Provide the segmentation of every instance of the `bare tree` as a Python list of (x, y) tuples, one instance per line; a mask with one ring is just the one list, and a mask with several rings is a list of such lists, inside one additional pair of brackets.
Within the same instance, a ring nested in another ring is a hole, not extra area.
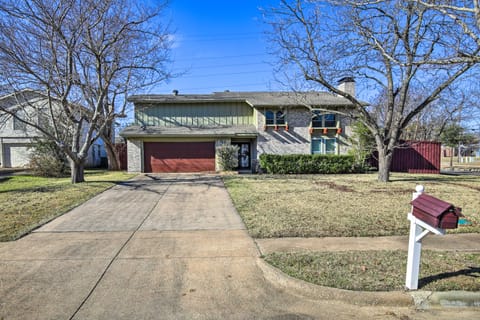
[[(170, 46), (170, 37), (167, 24), (162, 23), (163, 3), (152, 7), (136, 1), (120, 0), (97, 1), (93, 0), (0, 0), (0, 81), (4, 91), (18, 92), (27, 88), (43, 93), (51, 102), (46, 110), (42, 110), (43, 116), (48, 116), (54, 125), (52, 130), (46, 130), (38, 122), (22, 119), (58, 144), (67, 155), (71, 163), (72, 183), (84, 181), (83, 169), (88, 150), (95, 140), (102, 136), (113, 168), (118, 168), (118, 158), (114, 151), (112, 138), (115, 119), (125, 116), (126, 95), (131, 91), (158, 83), (169, 77), (167, 65)], [(68, 141), (63, 140), (56, 127), (59, 114), (67, 120), (74, 137)], [(4, 107), (3, 111), (20, 119), (17, 112)]]
[(407, 127), (403, 131), (401, 137), (402, 140), (420, 141), (439, 141), (440, 136), (447, 125), (453, 123), (455, 116), (455, 111), (452, 111), (444, 105), (437, 105), (436, 103), (432, 103), (422, 112), (415, 116)]
[[(431, 103), (424, 109), (416, 115), (404, 129), (401, 136), (401, 140), (421, 140), (440, 141), (440, 137), (447, 126), (453, 123), (466, 123), (474, 116), (477, 102), (479, 101), (472, 94), (473, 90), (478, 90), (478, 88), (469, 88), (468, 83), (462, 81), (445, 89), (444, 93), (437, 99)], [(424, 100), (423, 90), (416, 91), (412, 88), (408, 104), (414, 104), (418, 101)], [(476, 82), (471, 78), (466, 78), (472, 82)]]
[[(445, 89), (469, 74), (477, 67), (480, 45), (475, 39), (478, 34), (472, 20), (466, 19), (462, 23), (448, 18), (441, 12), (415, 1), (394, 1), (382, 0), (360, 1), (316, 1), (282, 0), (280, 7), (267, 11), (267, 20), (272, 28), (271, 39), (280, 65), (290, 78), (301, 79), (315, 87), (323, 87), (350, 100), (352, 104), (352, 116), (365, 124), (375, 138), (379, 159), (378, 181), (389, 182), (392, 157), (403, 131), (411, 121), (444, 93)], [(366, 107), (358, 98), (336, 88), (336, 81), (343, 76), (354, 76), (365, 101), (382, 101)], [(411, 100), (413, 89), (422, 91), (421, 100)], [(471, 27), (472, 32), (465, 32), (464, 23)]]
[[(480, 47), (480, 0), (458, 0), (454, 1), (450, 0), (431, 0), (429, 1), (415, 0), (415, 2), (430, 9), (441, 13), (443, 17), (461, 28), (462, 33), (468, 37), (474, 44), (471, 48)], [(449, 62), (448, 63), (464, 62), (469, 61), (478, 63), (480, 61), (480, 57), (478, 54), (474, 54), (469, 50), (465, 51), (460, 51), (460, 55), (456, 56), (447, 56), (442, 59), (439, 59), (439, 63)]]

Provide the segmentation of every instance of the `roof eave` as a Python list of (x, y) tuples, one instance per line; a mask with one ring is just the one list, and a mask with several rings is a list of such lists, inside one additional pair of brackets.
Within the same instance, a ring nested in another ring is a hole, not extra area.
[(120, 136), (128, 139), (129, 138), (217, 138), (221, 137), (230, 138), (254, 138), (258, 136), (258, 133), (220, 133), (214, 134), (216, 133), (201, 134), (197, 133), (187, 134), (179, 134), (157, 133), (146, 133), (142, 134), (140, 133), (131, 133), (133, 134), (125, 133), (119, 133)]
[(179, 104), (183, 104), (187, 103), (192, 104), (200, 103), (223, 102), (245, 102), (245, 99), (237, 98), (223, 98), (195, 97), (175, 96), (169, 97), (163, 96), (147, 95), (145, 96), (141, 95), (136, 96), (131, 96), (127, 98), (128, 103), (129, 102), (141, 104), (162, 103)]

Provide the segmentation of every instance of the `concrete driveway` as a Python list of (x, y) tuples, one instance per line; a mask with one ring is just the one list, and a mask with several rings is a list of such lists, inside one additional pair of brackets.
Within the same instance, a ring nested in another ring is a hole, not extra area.
[(112, 188), (18, 241), (0, 244), (0, 319), (334, 319), (401, 319), (415, 315), (415, 319), (429, 319), (429, 313), (418, 314), (410, 307), (374, 307), (366, 305), (354, 305), (340, 298), (329, 300), (305, 297), (281, 288), (267, 280), (258, 265), (259, 253), (254, 242), (248, 235), (240, 218), (236, 212), (220, 178), (212, 175), (145, 175)]

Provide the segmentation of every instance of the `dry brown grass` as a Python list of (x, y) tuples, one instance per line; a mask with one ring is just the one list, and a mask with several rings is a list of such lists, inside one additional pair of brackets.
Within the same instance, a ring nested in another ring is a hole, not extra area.
[[(265, 257), (266, 261), (292, 276), (315, 284), (343, 289), (369, 291), (382, 291), (403, 290), (405, 286), (407, 251), (349, 251), (343, 252), (291, 253), (273, 253)], [(419, 289), (439, 291), (457, 290), (480, 291), (480, 283), (478, 279), (480, 275), (480, 254), (451, 252), (447, 254), (438, 252), (423, 250), (419, 283)]]
[(427, 193), (462, 207), (464, 213), (472, 225), (451, 232), (480, 232), (480, 177), (464, 176), (393, 174), (389, 183), (377, 183), (375, 174), (353, 175), (314, 175), (280, 176), (256, 175), (242, 176), (228, 176), (224, 179), (233, 200), (251, 235), (258, 238), (281, 237), (348, 236), (375, 236), (404, 235), (408, 234), (408, 221), (406, 217), (409, 211), (411, 198), (417, 184), (424, 184)]
[(40, 225), (56, 217), (112, 186), (117, 182), (126, 180), (134, 175), (121, 172), (98, 171), (86, 171), (86, 183), (74, 184), (70, 184), (70, 178), (44, 178), (27, 175), (23, 175), (8, 177), (3, 177), (0, 181), (0, 241), (6, 241), (15, 239), (30, 231)]

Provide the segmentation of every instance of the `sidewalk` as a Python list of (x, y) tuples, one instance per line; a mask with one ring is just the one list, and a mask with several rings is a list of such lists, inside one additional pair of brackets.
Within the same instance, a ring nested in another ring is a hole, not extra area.
[[(336, 237), (314, 238), (282, 238), (260, 239), (255, 240), (262, 254), (267, 254), (273, 252), (314, 251), (325, 251), (378, 250), (408, 250), (408, 236), (392, 236), (390, 237)], [(423, 241), (423, 249), (442, 251), (480, 252), (480, 234), (475, 233), (473, 234), (448, 234), (444, 236), (428, 235)]]

